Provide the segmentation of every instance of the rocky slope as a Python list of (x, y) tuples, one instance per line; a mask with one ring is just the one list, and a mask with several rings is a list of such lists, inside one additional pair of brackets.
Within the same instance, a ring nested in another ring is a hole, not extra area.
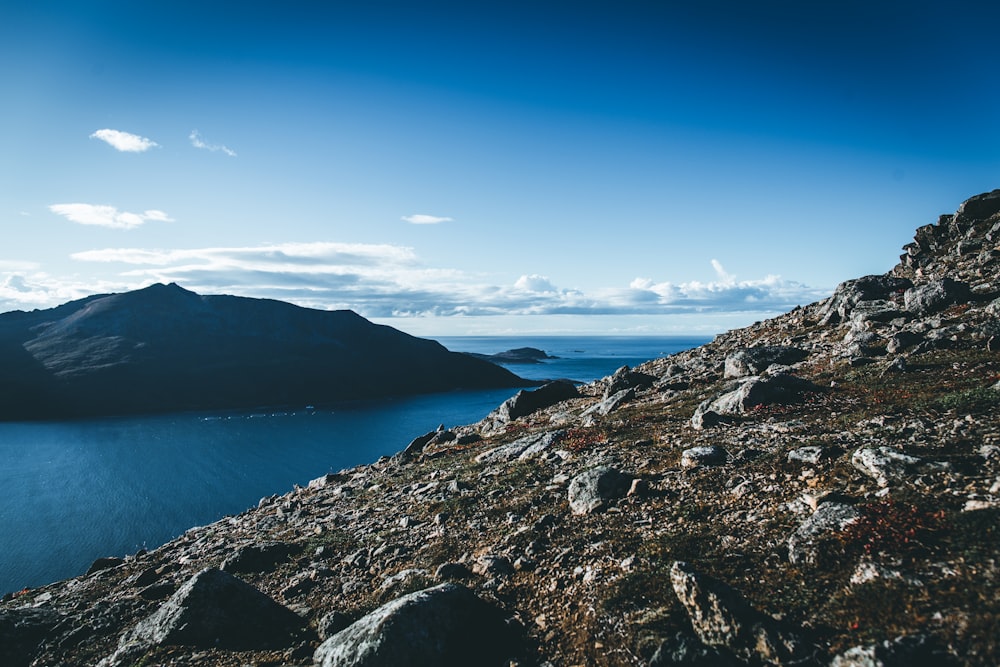
[(434, 341), (415, 338), (389, 327), (376, 325), (350, 311), (320, 311), (271, 300), (223, 296), (201, 296), (176, 285), (157, 285), (129, 293), (93, 296), (51, 309), (0, 314), (0, 365), (5, 371), (0, 379), (0, 420), (317, 404), (344, 399), (367, 398), (475, 387), (512, 387), (530, 384), (495, 365), (450, 352)]
[(327, 476), (146, 553), (96, 562), (88, 575), (7, 597), (0, 607), (0, 662), (7, 665), (554, 665), (992, 665), (1000, 663), (1000, 410), (1000, 337), (1000, 190), (968, 200), (955, 214), (921, 230), (891, 273), (844, 282), (824, 301), (719, 337), (709, 345), (640, 366), (579, 388), (552, 386), (513, 398), (482, 423), (420, 436), (398, 456)]

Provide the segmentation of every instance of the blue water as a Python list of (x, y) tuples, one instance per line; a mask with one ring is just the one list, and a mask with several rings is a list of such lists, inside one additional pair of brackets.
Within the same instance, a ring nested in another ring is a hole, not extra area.
[[(476, 422), (513, 393), (510, 389), (437, 394), (401, 399), (346, 403), (327, 410), (304, 409), (288, 412), (195, 413), (35, 423), (0, 423), (0, 594), (82, 574), (97, 557), (132, 553), (161, 545), (192, 527), (243, 511), (265, 496), (285, 492), (323, 474), (393, 455), (416, 436), (443, 425), (454, 426)], [(569, 378), (585, 382), (608, 375), (624, 364), (632, 365), (706, 342), (698, 338), (479, 337), (438, 339), (451, 350), (492, 353), (531, 345), (561, 358), (541, 364), (508, 366), (522, 376), (535, 379)]]

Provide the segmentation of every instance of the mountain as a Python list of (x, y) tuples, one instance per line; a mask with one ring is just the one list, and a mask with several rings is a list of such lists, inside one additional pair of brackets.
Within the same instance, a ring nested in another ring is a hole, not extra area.
[(0, 419), (10, 420), (329, 403), (333, 401), (471, 388), (524, 386), (529, 384), (501, 367), (450, 352), (434, 341), (416, 338), (386, 326), (376, 325), (350, 311), (317, 311), (278, 301), (227, 296), (202, 296), (175, 285), (158, 284), (137, 291), (89, 297), (51, 309), (0, 314)]
[(401, 455), (323, 476), (236, 516), (201, 526), (152, 551), (102, 558), (78, 578), (7, 595), (0, 604), (0, 662), (6, 665), (337, 665), (547, 666), (790, 665), (794, 666), (1000, 665), (1000, 190), (968, 199), (956, 212), (920, 229), (897, 266), (885, 274), (846, 280), (830, 298), (719, 336), (707, 345), (631, 368), (565, 393), (549, 388), (519, 395), (477, 424), (417, 436)]

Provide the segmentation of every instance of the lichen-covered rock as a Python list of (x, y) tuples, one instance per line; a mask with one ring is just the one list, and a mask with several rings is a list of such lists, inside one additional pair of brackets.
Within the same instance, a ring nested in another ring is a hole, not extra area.
[(838, 285), (833, 295), (825, 302), (820, 311), (821, 324), (833, 324), (846, 320), (851, 312), (860, 302), (869, 301), (885, 301), (911, 287), (913, 283), (908, 278), (901, 278), (888, 275), (871, 275), (846, 281)]
[(735, 389), (701, 403), (692, 418), (691, 425), (698, 429), (707, 428), (723, 422), (729, 417), (744, 414), (755, 407), (776, 404), (793, 404), (801, 401), (806, 392), (817, 392), (821, 389), (811, 382), (781, 371), (773, 376), (753, 376), (745, 379)]
[(412, 593), (387, 603), (324, 641), (314, 653), (313, 660), (320, 667), (414, 667), (432, 665), (444, 667), (464, 667), (468, 665), (507, 666), (519, 649), (517, 636), (501, 611), (459, 584), (446, 583), (435, 587)]
[(725, 362), (724, 377), (741, 377), (761, 374), (769, 367), (776, 364), (783, 365), (790, 365), (803, 360), (808, 356), (807, 352), (798, 348), (787, 346), (760, 346), (762, 347), (743, 348), (727, 356)]
[(888, 486), (895, 481), (899, 481), (919, 472), (934, 472), (948, 469), (948, 464), (943, 462), (929, 462), (913, 456), (908, 455), (886, 446), (880, 446), (876, 448), (870, 447), (860, 448), (851, 456), (851, 463), (855, 468), (874, 479), (882, 487)]
[(904, 295), (905, 308), (909, 311), (922, 315), (934, 313), (954, 304), (966, 301), (970, 298), (971, 293), (967, 284), (948, 278), (943, 278), (907, 290)]
[(706, 445), (686, 449), (682, 452), (681, 463), (682, 467), (688, 467), (711, 466), (723, 464), (728, 460), (729, 455), (726, 449), (717, 445)]

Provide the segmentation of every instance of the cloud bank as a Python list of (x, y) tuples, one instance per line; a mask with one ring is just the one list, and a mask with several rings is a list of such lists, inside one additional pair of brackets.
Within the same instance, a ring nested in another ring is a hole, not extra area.
[(91, 134), (89, 138), (95, 138), (103, 141), (117, 150), (121, 152), (144, 152), (159, 145), (150, 139), (130, 133), (112, 129), (100, 129)]
[(64, 217), (68, 220), (79, 224), (99, 226), (115, 229), (132, 229), (150, 221), (172, 222), (173, 220), (163, 211), (152, 209), (139, 213), (120, 211), (115, 207), (106, 205), (97, 205), (81, 203), (69, 203), (67, 204), (56, 204), (49, 206), (50, 211)]
[(432, 224), (437, 224), (445, 222), (451, 222), (453, 219), (449, 217), (441, 217), (423, 214), (413, 214), (415, 215), (403, 216), (401, 219), (406, 222), (413, 224), (423, 225)]
[(351, 309), (369, 318), (538, 315), (661, 315), (728, 312), (776, 313), (829, 296), (829, 290), (819, 290), (772, 275), (760, 279), (740, 280), (715, 265), (718, 279), (708, 282), (691, 281), (675, 283), (638, 277), (629, 284), (586, 291), (558, 286), (551, 278), (540, 274), (524, 275), (506, 284), (490, 280), (488, 276), (424, 265), (411, 248), (385, 244), (356, 244), (319, 242), (274, 244), (262, 246), (179, 249), (107, 248), (76, 253), (71, 257), (80, 262), (117, 266), (119, 280), (138, 287), (155, 282), (173, 282), (202, 293), (224, 293), (280, 299), (310, 307), (329, 309)]
[(227, 146), (219, 144), (211, 144), (207, 143), (201, 138), (200, 133), (196, 130), (192, 130), (189, 135), (189, 139), (191, 143), (195, 148), (207, 150), (211, 152), (221, 152), (230, 157), (236, 157), (237, 153)]

